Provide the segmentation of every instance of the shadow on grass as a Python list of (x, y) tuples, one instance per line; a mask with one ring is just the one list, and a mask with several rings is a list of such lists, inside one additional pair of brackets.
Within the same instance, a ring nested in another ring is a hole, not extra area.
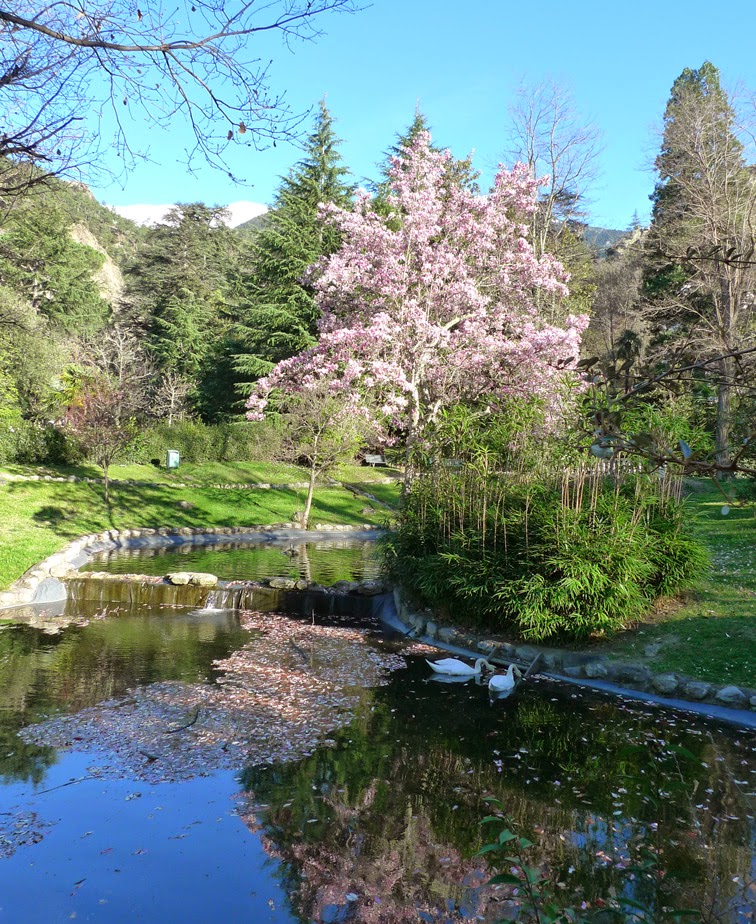
[(67, 519), (67, 512), (62, 508), (49, 505), (40, 508), (37, 512), (32, 515), (31, 519), (40, 526), (50, 528), (57, 532)]
[[(740, 612), (725, 615), (710, 608), (704, 595), (678, 607), (661, 622), (645, 622), (610, 641), (598, 644), (595, 649), (618, 659), (645, 662), (655, 673), (669, 672), (717, 683), (733, 683), (748, 687), (756, 686), (756, 606), (745, 610), (730, 590), (726, 595)], [(716, 603), (721, 607), (723, 600), (719, 596)]]

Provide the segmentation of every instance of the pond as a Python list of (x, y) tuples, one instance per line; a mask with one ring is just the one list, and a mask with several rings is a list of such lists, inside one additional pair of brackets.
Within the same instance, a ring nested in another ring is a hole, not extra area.
[(98, 553), (80, 570), (124, 574), (162, 575), (175, 571), (196, 571), (213, 573), (223, 580), (257, 581), (274, 576), (298, 578), (328, 586), (340, 580), (351, 581), (378, 577), (380, 570), (374, 539), (325, 539), (316, 543), (293, 540), (272, 542), (227, 543), (227, 548), (219, 549), (218, 542), (211, 546), (185, 544), (161, 548), (140, 548)]
[[(91, 608), (55, 635), (27, 625), (7, 624), (0, 632), (0, 921), (201, 922), (491, 922), (515, 916), (523, 895), (512, 884), (484, 885), (494, 872), (509, 872), (512, 862), (474, 854), (501, 826), (479, 823), (491, 810), (486, 797), (500, 799), (518, 832), (534, 843), (526, 850), (532, 864), (553, 875), (555, 892), (567, 903), (596, 912), (614, 898), (633, 900), (650, 909), (648, 921), (665, 921), (664, 908), (710, 908), (709, 921), (753, 921), (756, 778), (756, 736), (747, 732), (537, 678), (506, 701), (491, 703), (483, 685), (437, 682), (424, 660), (432, 653), (416, 643), (386, 635), (378, 619), (315, 618), (141, 605)], [(651, 849), (656, 858), (652, 878), (633, 870)]]

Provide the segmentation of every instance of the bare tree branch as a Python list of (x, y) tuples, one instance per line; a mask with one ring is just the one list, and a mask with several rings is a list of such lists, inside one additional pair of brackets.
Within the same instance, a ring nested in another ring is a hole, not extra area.
[(595, 125), (580, 116), (569, 91), (551, 79), (533, 87), (521, 86), (516, 103), (510, 107), (511, 126), (507, 154), (509, 158), (527, 163), (535, 177), (545, 176), (548, 182), (540, 201), (540, 207), (534, 218), (533, 239), (538, 255), (548, 251), (547, 239), (561, 230), (570, 221), (580, 216), (588, 189), (596, 177), (597, 160), (601, 150), (600, 134)]
[[(132, 149), (126, 129), (131, 119), (144, 119), (154, 127), (169, 128), (179, 116), (188, 122), (194, 142), (184, 154), (188, 167), (198, 158), (228, 172), (226, 154), (232, 144), (261, 148), (277, 139), (294, 137), (302, 117), (291, 113), (282, 96), (270, 90), (269, 62), (256, 55), (254, 38), (277, 32), (285, 45), (317, 38), (324, 13), (357, 11), (357, 0), (252, 0), (227, 10), (224, 0), (180, 0), (177, 6), (158, 1), (140, 10), (136, 0), (100, 0), (94, 8), (75, 0), (60, 0), (40, 8), (25, 0), (0, 9), (0, 193), (15, 188), (21, 165), (40, 167), (44, 173), (86, 174), (101, 160), (102, 146), (112, 143), (127, 170), (142, 153)], [(82, 113), (105, 114), (110, 111), (114, 125), (114, 138), (98, 138), (98, 130), (85, 122)]]

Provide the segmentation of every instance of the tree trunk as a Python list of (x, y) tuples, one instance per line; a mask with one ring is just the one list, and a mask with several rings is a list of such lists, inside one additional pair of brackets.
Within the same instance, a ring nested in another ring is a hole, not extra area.
[(307, 496), (304, 511), (302, 517), (302, 526), (305, 530), (309, 529), (309, 522), (317, 471), (314, 462), (313, 463), (310, 469), (310, 473)]
[(729, 444), (730, 434), (731, 392), (732, 384), (733, 364), (731, 358), (725, 356), (720, 363), (720, 382), (717, 389), (717, 402), (715, 432), (716, 460), (721, 465), (728, 465), (730, 460), (730, 448)]
[(104, 464), (103, 466), (104, 480), (104, 499), (107, 506), (110, 502), (109, 497), (109, 469), (108, 465)]

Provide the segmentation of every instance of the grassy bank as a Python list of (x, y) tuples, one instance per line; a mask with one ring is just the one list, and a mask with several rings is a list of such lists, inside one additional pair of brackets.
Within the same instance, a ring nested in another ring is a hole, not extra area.
[[(110, 506), (104, 503), (101, 483), (10, 480), (0, 485), (0, 589), (6, 589), (23, 572), (81, 534), (116, 528), (208, 526), (250, 526), (289, 521), (303, 505), (305, 489), (281, 488), (276, 489), (220, 488), (214, 485), (259, 483), (282, 484), (302, 481), (306, 474), (297, 467), (264, 463), (213, 463), (205, 465), (182, 465), (177, 472), (145, 466), (114, 466)], [(706, 488), (691, 495), (688, 504), (696, 532), (711, 552), (712, 566), (707, 577), (682, 600), (661, 600), (654, 613), (638, 627), (596, 647), (613, 657), (647, 662), (655, 671), (669, 671), (720, 683), (728, 682), (756, 687), (756, 514), (753, 507), (733, 507), (727, 516), (721, 515), (722, 499), (716, 490)], [(388, 470), (344, 467), (337, 475), (345, 484), (375, 496), (375, 503), (345, 487), (322, 487), (316, 491), (312, 523), (383, 525), (389, 512), (380, 504), (397, 505), (399, 484), (381, 484)], [(42, 475), (99, 478), (98, 468), (79, 466), (56, 470), (0, 468), (0, 480), (10, 475)]]
[(756, 507), (732, 507), (726, 516), (722, 515), (723, 498), (715, 488), (703, 485), (702, 490), (692, 493), (687, 502), (697, 534), (711, 552), (711, 567), (707, 577), (680, 600), (662, 600), (648, 619), (632, 631), (624, 633), (602, 647), (612, 656), (628, 660), (643, 660), (656, 671), (674, 672), (718, 683), (730, 682), (756, 688)]
[[(105, 505), (101, 483), (8, 480), (0, 486), (0, 589), (6, 589), (25, 571), (81, 534), (105, 530), (144, 527), (252, 526), (291, 521), (294, 513), (304, 507), (304, 488), (280, 488), (276, 490), (212, 487), (218, 484), (244, 484), (256, 482), (283, 484), (303, 481), (307, 474), (294, 466), (250, 463), (187, 465), (173, 472), (148, 466), (113, 466), (110, 505)], [(389, 511), (342, 487), (323, 486), (316, 491), (311, 522), (327, 524), (384, 524)], [(386, 471), (354, 467), (346, 468), (338, 474), (355, 487), (368, 492), (387, 504), (397, 500), (400, 486), (373, 484), (374, 479), (385, 477)], [(0, 480), (9, 476), (49, 475), (55, 477), (100, 478), (99, 468), (79, 466), (56, 469), (30, 469), (15, 467), (0, 468)]]

